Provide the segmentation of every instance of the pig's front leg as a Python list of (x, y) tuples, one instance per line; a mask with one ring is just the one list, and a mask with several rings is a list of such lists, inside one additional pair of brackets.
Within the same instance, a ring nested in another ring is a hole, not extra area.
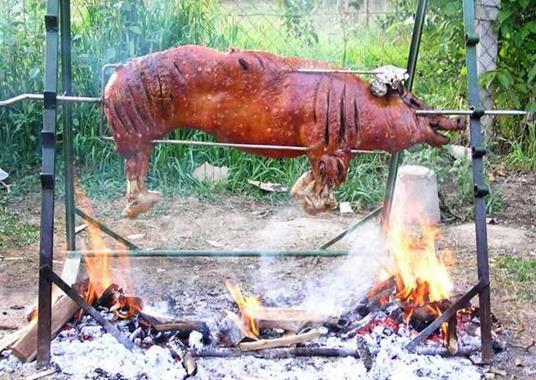
[(338, 205), (333, 194), (333, 189), (343, 183), (346, 178), (351, 158), (351, 153), (347, 150), (338, 150), (330, 154), (326, 153), (318, 155), (313, 153), (308, 156), (313, 170), (304, 173), (294, 185), (291, 191), (292, 195), (304, 209), (308, 213), (313, 215), (322, 212), (334, 209)]

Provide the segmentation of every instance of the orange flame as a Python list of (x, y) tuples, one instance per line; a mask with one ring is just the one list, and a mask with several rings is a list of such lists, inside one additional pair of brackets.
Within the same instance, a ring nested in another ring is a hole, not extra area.
[(408, 322), (416, 309), (423, 307), (434, 316), (440, 316), (442, 312), (437, 302), (447, 299), (451, 294), (453, 286), (447, 267), (447, 263), (450, 257), (442, 257), (437, 254), (436, 244), (440, 237), (438, 224), (427, 219), (418, 200), (408, 198), (407, 202), (399, 206), (398, 211), (391, 216), (389, 225), (386, 232), (387, 246), (390, 258), (390, 263), (380, 274), (380, 279), (393, 278), (395, 282), (397, 291), (396, 298), (404, 303), (404, 310)]
[[(125, 289), (129, 285), (128, 272), (128, 258), (125, 254), (117, 258), (105, 255), (99, 256), (91, 256), (85, 255), (85, 262), (90, 282), (90, 285), (86, 297), (86, 301), (90, 304), (94, 303), (113, 282), (118, 283)], [(107, 244), (100, 229), (95, 224), (87, 223), (88, 244), (82, 243), (82, 252), (94, 251), (103, 253), (109, 251), (109, 246), (111, 249), (126, 250), (125, 246), (115, 241)], [(80, 186), (76, 185), (75, 190), (78, 203), (83, 211), (88, 214), (92, 214), (92, 208), (89, 200)], [(121, 273), (112, 273), (112, 266), (117, 259), (121, 268)]]
[(260, 333), (258, 325), (255, 319), (255, 315), (261, 306), (260, 298), (256, 296), (244, 296), (240, 287), (240, 286), (231, 281), (230, 279), (225, 280), (225, 284), (229, 292), (238, 306), (243, 320), (250, 330), (256, 337)]

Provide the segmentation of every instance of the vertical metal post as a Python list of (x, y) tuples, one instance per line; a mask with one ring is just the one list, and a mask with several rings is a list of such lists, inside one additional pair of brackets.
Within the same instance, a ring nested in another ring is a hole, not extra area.
[[(419, 52), (422, 33), (426, 14), (428, 0), (419, 0), (417, 10), (415, 15), (415, 19), (407, 66), (407, 69), (409, 76), (406, 86), (410, 91), (412, 89)], [(397, 152), (391, 156), (389, 171), (383, 205), (382, 222), (382, 226), (385, 227), (388, 225), (396, 182), (398, 168), (402, 160), (403, 154), (402, 152)]]
[(485, 179), (484, 165), (483, 158), (486, 153), (480, 122), (480, 118), (485, 114), (481, 106), (479, 95), (476, 46), (480, 39), (475, 28), (475, 7), (474, 0), (463, 0), (463, 11), (466, 46), (466, 60), (468, 83), (468, 97), (470, 105), (474, 110), (470, 123), (470, 133), (472, 149), (472, 166), (474, 189), (474, 212), (476, 235), (476, 242), (478, 273), (479, 282), (481, 286), (479, 297), (481, 333), (482, 362), (490, 362), (492, 358), (491, 314), (489, 268), (486, 221), (486, 204), (485, 197), (489, 192)]
[(44, 101), (43, 116), (43, 128), (41, 134), (42, 152), (41, 185), (42, 189), (40, 235), (39, 266), (38, 328), (37, 341), (37, 360), (38, 366), (47, 366), (50, 361), (51, 307), (51, 300), (52, 282), (45, 276), (46, 269), (52, 269), (53, 261), (54, 213), (55, 173), (56, 129), (58, 46), (58, 14), (59, 8), (57, 0), (48, 0), (45, 21), (46, 36), (45, 57)]
[[(66, 224), (66, 236), (67, 250), (71, 251), (76, 249), (75, 244), (75, 212), (73, 162), (73, 140), (72, 117), (72, 104), (69, 102), (63, 102), (63, 141), (65, 173), (65, 202)], [(60, 6), (61, 32), (61, 57), (62, 79), (62, 88), (65, 95), (72, 95), (72, 80), (71, 53), (70, 0), (61, 0)]]

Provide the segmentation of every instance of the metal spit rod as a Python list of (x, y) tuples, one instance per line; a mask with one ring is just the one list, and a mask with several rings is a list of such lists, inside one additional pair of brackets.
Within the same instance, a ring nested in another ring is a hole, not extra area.
[[(416, 114), (421, 115), (465, 115), (469, 116), (474, 114), (475, 111), (470, 109), (466, 110), (459, 109), (457, 110), (415, 110)], [(0, 107), (9, 105), (26, 100), (43, 100), (44, 98), (43, 94), (22, 94), (11, 98), (0, 101)], [(103, 99), (99, 97), (90, 97), (72, 96), (58, 95), (57, 100), (61, 102), (86, 103), (100, 103)], [(528, 111), (516, 110), (483, 110), (484, 115), (497, 116), (523, 116), (528, 114)], [(154, 140), (157, 142), (168, 141), (166, 140)]]

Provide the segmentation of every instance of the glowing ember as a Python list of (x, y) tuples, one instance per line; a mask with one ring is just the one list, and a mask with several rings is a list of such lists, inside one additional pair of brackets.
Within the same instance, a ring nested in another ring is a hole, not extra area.
[(258, 325), (255, 319), (256, 312), (261, 306), (260, 302), (259, 297), (255, 296), (244, 296), (239, 286), (231, 281), (232, 280), (226, 279), (225, 284), (229, 292), (238, 306), (243, 320), (250, 330), (255, 336), (259, 336), (259, 330)]

